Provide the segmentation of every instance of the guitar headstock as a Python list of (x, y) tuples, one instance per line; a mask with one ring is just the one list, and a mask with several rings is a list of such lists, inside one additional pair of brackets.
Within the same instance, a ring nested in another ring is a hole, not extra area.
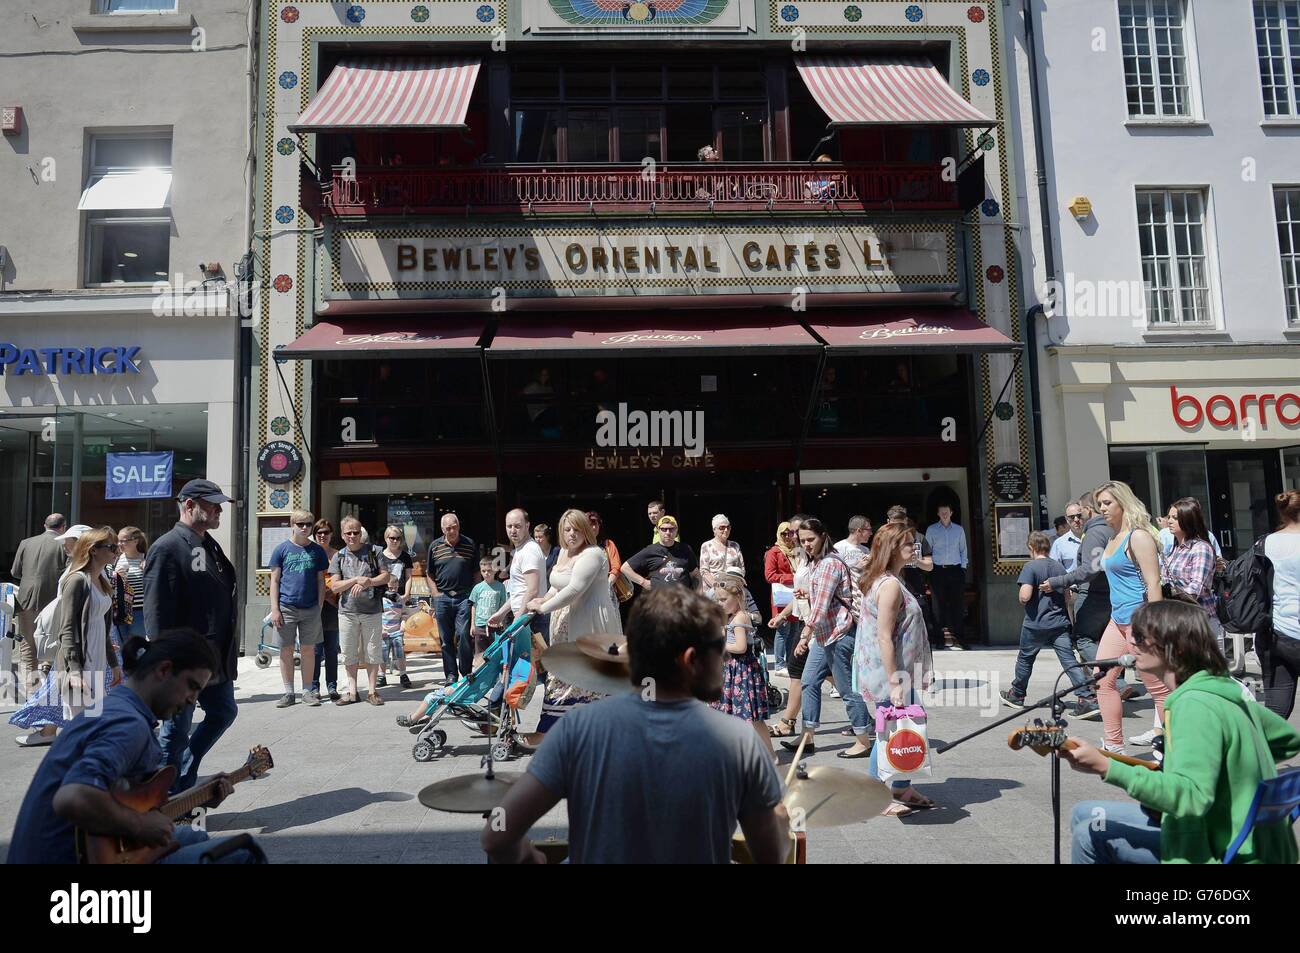
[(259, 779), (275, 766), (269, 749), (259, 745), (254, 747), (250, 751), (246, 764), (250, 777)]
[(1046, 755), (1051, 751), (1063, 747), (1068, 737), (1065, 725), (1045, 723), (1040, 719), (1035, 719), (1032, 723), (1014, 731), (1008, 737), (1008, 746), (1014, 750), (1029, 748), (1041, 755)]

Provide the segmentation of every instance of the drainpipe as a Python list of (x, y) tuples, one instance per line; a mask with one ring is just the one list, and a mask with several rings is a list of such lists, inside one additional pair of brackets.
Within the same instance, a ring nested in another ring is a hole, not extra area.
[[(1044, 259), (1047, 280), (1051, 282), (1057, 278), (1054, 248), (1054, 235), (1051, 223), (1043, 130), (1041, 115), (1036, 33), (1034, 23), (1033, 0), (1022, 0), (1034, 136), (1040, 223), (1043, 237)], [(1036, 334), (1037, 318), (1045, 312), (1040, 302), (1028, 310), (1024, 320), (1024, 336), (1027, 350), (1038, 497), (1039, 523), (1045, 529), (1050, 528), (1047, 506), (1043, 435)]]

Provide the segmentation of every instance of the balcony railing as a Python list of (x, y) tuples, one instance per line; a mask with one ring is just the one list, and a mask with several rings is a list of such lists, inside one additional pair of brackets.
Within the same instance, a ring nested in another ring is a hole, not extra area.
[(652, 170), (618, 165), (552, 167), (513, 165), (470, 169), (419, 167), (336, 168), (323, 188), (326, 210), (337, 216), (486, 213), (663, 212), (730, 212), (838, 210), (948, 210), (957, 208), (956, 182), (945, 181), (938, 163), (813, 164), (797, 163), (664, 165)]

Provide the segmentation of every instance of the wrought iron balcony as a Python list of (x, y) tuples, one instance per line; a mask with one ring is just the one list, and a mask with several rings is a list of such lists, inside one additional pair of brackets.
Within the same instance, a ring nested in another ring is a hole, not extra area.
[(483, 213), (560, 213), (603, 212), (612, 214), (722, 212), (806, 212), (824, 208), (850, 212), (869, 210), (952, 210), (957, 208), (957, 183), (944, 180), (939, 163), (681, 163), (646, 169), (639, 165), (511, 165), (471, 168), (389, 167), (333, 168), (331, 180), (322, 186), (326, 211), (336, 216), (362, 216)]

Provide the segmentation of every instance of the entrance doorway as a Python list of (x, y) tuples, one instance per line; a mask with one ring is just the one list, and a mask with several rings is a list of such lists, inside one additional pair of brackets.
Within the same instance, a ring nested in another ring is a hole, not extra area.
[(1211, 507), (1211, 522), (1225, 557), (1230, 560), (1247, 551), (1258, 538), (1272, 531), (1276, 518), (1273, 500), (1283, 489), (1282, 456), (1277, 450), (1258, 451), (1206, 451), (1207, 469)]

